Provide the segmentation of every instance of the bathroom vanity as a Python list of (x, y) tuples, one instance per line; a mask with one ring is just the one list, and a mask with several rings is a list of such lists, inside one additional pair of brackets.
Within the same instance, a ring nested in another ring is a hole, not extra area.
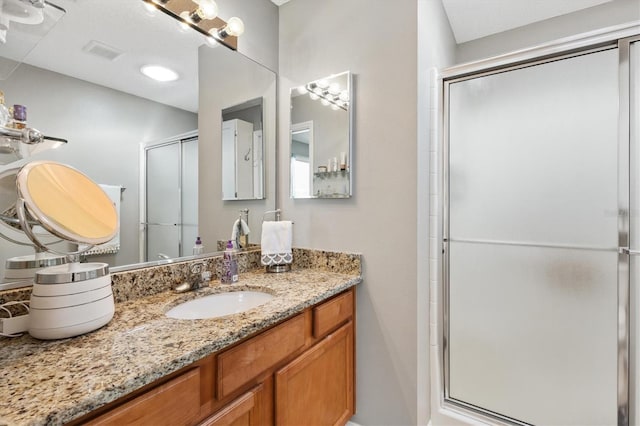
[[(279, 424), (344, 424), (354, 414), (354, 367), (355, 285), (362, 281), (358, 270), (343, 270), (326, 262), (324, 268), (296, 268), (287, 274), (267, 274), (261, 269), (243, 273), (239, 284), (214, 285), (186, 294), (176, 294), (171, 291), (137, 297), (116, 304), (116, 315), (108, 325), (92, 333), (70, 339), (46, 342), (24, 336), (17, 339), (4, 339), (0, 348), (0, 390), (7, 397), (0, 401), (0, 424), (122, 424), (140, 422), (147, 424)], [(256, 290), (273, 294), (272, 300), (254, 309), (224, 317), (200, 320), (177, 320), (164, 316), (168, 310), (183, 302), (210, 294), (236, 290)], [(144, 271), (136, 276), (141, 282), (145, 276)], [(158, 273), (151, 270), (148, 277)]]
[(327, 301), (309, 308), (285, 321), (219, 352), (215, 353), (114, 402), (77, 420), (74, 424), (111, 425), (130, 424), (142, 419), (149, 424), (259, 425), (272, 424), (285, 425), (318, 424), (344, 424), (354, 414), (354, 290), (350, 289)]

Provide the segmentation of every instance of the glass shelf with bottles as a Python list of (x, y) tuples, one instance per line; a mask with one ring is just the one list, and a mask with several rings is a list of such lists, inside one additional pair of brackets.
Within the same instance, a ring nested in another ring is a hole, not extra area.
[(336, 171), (322, 171), (314, 172), (314, 177), (316, 177), (322, 179), (330, 178), (335, 177), (348, 177), (349, 175), (349, 170), (338, 170)]

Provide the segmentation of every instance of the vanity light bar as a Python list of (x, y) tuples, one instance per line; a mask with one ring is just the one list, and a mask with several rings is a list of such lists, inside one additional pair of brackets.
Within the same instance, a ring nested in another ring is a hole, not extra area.
[(239, 18), (231, 18), (228, 23), (217, 16), (217, 5), (211, 0), (142, 0), (148, 7), (157, 9), (177, 20), (183, 26), (190, 27), (207, 37), (207, 40), (220, 43), (233, 50), (237, 50), (238, 41), (238, 37), (244, 30), (244, 25)]
[(324, 85), (322, 80), (318, 82), (312, 82), (305, 85), (305, 89), (309, 93), (311, 98), (315, 100), (318, 99), (324, 102), (323, 104), (327, 105), (347, 111), (349, 104), (349, 98), (346, 90), (340, 90), (339, 86), (335, 85)]

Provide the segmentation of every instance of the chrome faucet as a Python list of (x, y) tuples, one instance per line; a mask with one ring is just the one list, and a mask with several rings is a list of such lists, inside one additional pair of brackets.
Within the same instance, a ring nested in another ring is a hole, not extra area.
[(206, 286), (206, 284), (211, 278), (211, 272), (205, 270), (205, 265), (201, 262), (191, 264), (190, 268), (190, 275), (186, 281), (178, 285), (174, 290), (175, 292), (180, 293), (196, 290), (202, 287)]

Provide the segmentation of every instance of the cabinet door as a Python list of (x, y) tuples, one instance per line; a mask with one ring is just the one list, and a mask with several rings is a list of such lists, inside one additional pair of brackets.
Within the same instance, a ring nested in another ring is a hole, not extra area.
[(87, 423), (91, 425), (165, 425), (170, 426), (194, 424), (200, 414), (200, 368), (195, 368), (149, 391), (121, 406)]
[(200, 426), (247, 426), (258, 425), (262, 423), (259, 414), (259, 396), (262, 386), (259, 386), (241, 396), (229, 404), (217, 413), (202, 422)]
[(276, 373), (275, 394), (276, 423), (280, 426), (293, 425), (344, 425), (354, 412), (354, 377), (353, 322), (349, 321), (344, 326), (328, 336), (298, 358)]

